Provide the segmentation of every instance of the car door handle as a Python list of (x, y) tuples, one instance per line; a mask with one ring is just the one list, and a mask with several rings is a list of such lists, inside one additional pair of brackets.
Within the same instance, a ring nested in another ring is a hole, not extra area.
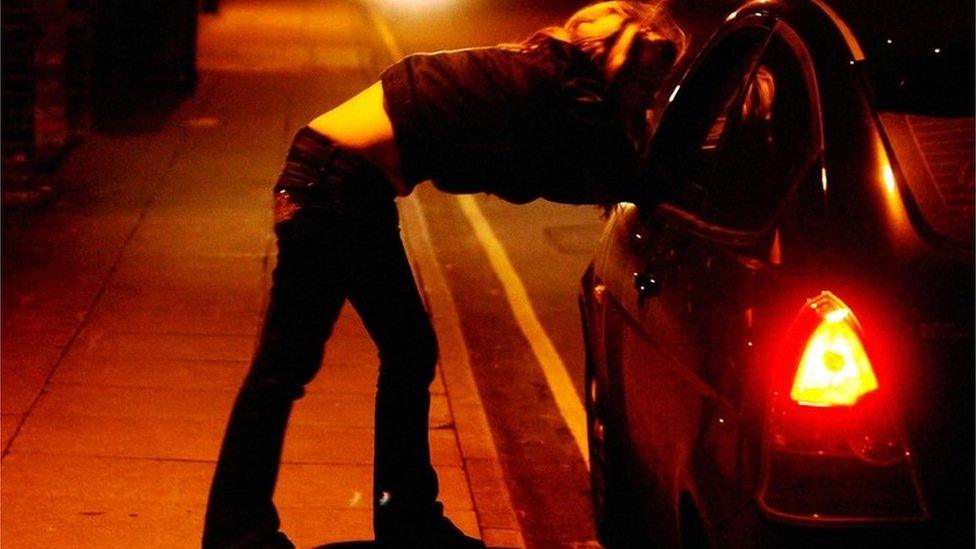
[(637, 291), (638, 303), (638, 308), (643, 308), (647, 299), (659, 295), (661, 291), (660, 277), (656, 275), (653, 269), (645, 269), (643, 272), (634, 272), (634, 286)]

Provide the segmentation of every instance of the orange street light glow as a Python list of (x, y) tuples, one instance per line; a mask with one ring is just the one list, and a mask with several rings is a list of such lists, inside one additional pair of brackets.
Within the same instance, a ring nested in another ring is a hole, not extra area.
[(377, 4), (383, 5), (398, 9), (408, 9), (416, 11), (425, 11), (425, 10), (441, 8), (451, 5), (457, 4), (460, 0), (375, 0)]

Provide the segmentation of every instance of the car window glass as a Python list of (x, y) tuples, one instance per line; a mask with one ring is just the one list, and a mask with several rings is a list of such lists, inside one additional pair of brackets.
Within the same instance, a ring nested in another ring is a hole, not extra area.
[(765, 27), (746, 27), (729, 36), (707, 53), (683, 81), (673, 103), (662, 118), (649, 148), (649, 161), (654, 179), (651, 183), (657, 188), (663, 188), (664, 199), (684, 209), (694, 212), (701, 198), (702, 185), (714, 166), (727, 122), (734, 114), (733, 109), (756, 62), (756, 58), (770, 32)]
[[(716, 152), (710, 152), (716, 158), (705, 183), (703, 204), (698, 214), (703, 220), (729, 229), (750, 231), (759, 229), (768, 221), (802, 170), (809, 168), (814, 138), (811, 110), (812, 99), (799, 62), (791, 47), (782, 38), (774, 37), (769, 43), (738, 101), (723, 123), (723, 136)], [(712, 147), (706, 138), (700, 148)]]
[(725, 130), (728, 125), (729, 117), (733, 115), (732, 108), (736, 105), (739, 98), (740, 90), (731, 90), (735, 93), (730, 93), (718, 114), (712, 121), (704, 137), (699, 144), (697, 152), (701, 164), (711, 167), (716, 158), (721, 139), (725, 134)]

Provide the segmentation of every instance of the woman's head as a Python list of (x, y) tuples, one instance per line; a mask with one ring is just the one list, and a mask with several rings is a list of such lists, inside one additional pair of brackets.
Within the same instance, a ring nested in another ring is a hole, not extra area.
[(531, 38), (530, 42), (543, 37), (550, 37), (573, 43), (589, 56), (597, 66), (601, 68), (606, 82), (612, 84), (623, 78), (639, 78), (647, 80), (662, 78), (684, 52), (686, 44), (685, 35), (663, 11), (663, 3), (618, 0), (595, 3), (578, 10), (561, 26), (544, 29)]

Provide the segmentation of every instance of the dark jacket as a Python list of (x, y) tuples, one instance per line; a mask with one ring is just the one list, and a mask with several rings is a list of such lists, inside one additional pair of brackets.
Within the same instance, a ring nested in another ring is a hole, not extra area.
[(469, 49), (408, 56), (385, 70), (381, 77), (389, 114), (400, 153), (407, 194), (419, 182), (430, 178), (439, 189), (454, 193), (487, 192), (519, 204), (541, 197), (557, 202), (576, 204), (602, 204), (631, 199), (638, 181), (640, 161), (618, 118), (597, 67), (576, 46), (551, 38), (526, 49), (498, 47)]

